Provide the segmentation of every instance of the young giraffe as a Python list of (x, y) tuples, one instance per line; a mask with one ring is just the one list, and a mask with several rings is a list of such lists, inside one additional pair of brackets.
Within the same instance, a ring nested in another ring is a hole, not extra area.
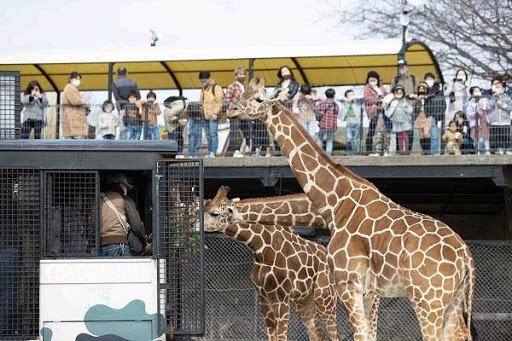
[[(282, 105), (266, 96), (264, 88), (265, 80), (256, 78), (250, 82), (237, 106), (228, 113), (230, 117), (245, 119), (260, 119), (265, 123), (275, 138), (302, 188), (329, 225), (331, 240), (328, 246), (329, 264), (335, 276), (337, 292), (344, 304), (351, 323), (355, 340), (370, 340), (369, 329), (365, 310), (375, 295), (383, 297), (408, 297), (416, 313), (424, 341), (458, 339), (457, 328), (464, 330), (463, 338), (472, 339), (469, 335), (475, 274), (474, 262), (468, 247), (460, 237), (445, 224), (429, 216), (411, 211), (395, 203), (378, 191), (371, 183), (332, 161), (297, 121), (291, 112)], [(457, 316), (462, 316), (463, 301), (467, 310), (467, 320), (464, 327)]]
[(234, 223), (232, 208), (227, 205), (231, 202), (227, 197), (228, 187), (222, 186), (218, 191), (214, 199), (205, 201), (204, 210), (204, 230), (208, 232), (220, 231), (249, 247), (254, 252), (255, 260), (251, 273), (251, 279), (259, 294), (261, 308), (268, 334), (270, 340), (286, 340), (291, 302), (295, 304), (297, 312), (305, 324), (310, 340), (324, 340), (324, 335), (320, 324), (317, 320), (316, 313), (320, 314), (331, 340), (338, 340), (336, 314), (336, 296), (333, 279), (327, 264), (327, 252), (325, 247), (295, 235), (290, 229), (277, 225), (266, 225), (243, 222)]

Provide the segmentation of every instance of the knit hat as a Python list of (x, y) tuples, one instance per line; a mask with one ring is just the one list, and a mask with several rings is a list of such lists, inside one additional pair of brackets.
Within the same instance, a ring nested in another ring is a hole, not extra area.
[(428, 93), (429, 89), (429, 87), (427, 83), (422, 81), (421, 83), (420, 81), (417, 87), (417, 89), (418, 91), (420, 87), (424, 87)]

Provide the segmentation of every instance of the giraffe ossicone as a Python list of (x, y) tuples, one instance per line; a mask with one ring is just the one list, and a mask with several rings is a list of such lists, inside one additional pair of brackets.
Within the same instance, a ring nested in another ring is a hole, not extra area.
[[(424, 341), (445, 340), (456, 340), (460, 330), (463, 338), (471, 339), (470, 331), (475, 272), (474, 262), (469, 248), (459, 236), (445, 224), (429, 216), (414, 212), (395, 203), (384, 195), (369, 181), (353, 173), (344, 166), (334, 163), (310, 136), (289, 110), (266, 94), (264, 79), (253, 79), (235, 108), (228, 113), (230, 117), (245, 119), (259, 119), (265, 123), (281, 148), (282, 154), (288, 158), (289, 164), (303, 190), (328, 224), (331, 234), (331, 239), (327, 249), (330, 265), (336, 281), (337, 294), (345, 305), (356, 341), (371, 340), (367, 316), (371, 301), (375, 297), (408, 297), (414, 309), (420, 326)], [(464, 306), (467, 313), (467, 321), (459, 321)]]

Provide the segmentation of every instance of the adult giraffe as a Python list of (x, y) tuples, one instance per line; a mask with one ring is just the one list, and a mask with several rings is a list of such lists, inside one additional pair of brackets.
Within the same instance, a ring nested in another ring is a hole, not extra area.
[[(237, 106), (230, 111), (229, 116), (244, 119), (260, 119), (265, 123), (280, 146), (283, 155), (287, 157), (298, 182), (329, 226), (331, 233), (331, 240), (328, 246), (329, 264), (335, 276), (338, 296), (342, 299), (351, 323), (355, 340), (370, 340), (367, 316), (369, 303), (375, 296), (386, 297), (408, 297), (417, 315), (424, 341), (459, 339), (461, 337), (471, 340), (470, 329), (475, 272), (474, 263), (469, 249), (462, 239), (445, 224), (429, 216), (411, 211), (395, 203), (381, 193), (368, 181), (356, 175), (345, 167), (334, 163), (299, 124), (291, 112), (278, 102), (265, 95), (265, 79), (253, 78)], [(460, 326), (463, 302), (468, 312), (463, 335), (455, 335)]]
[(221, 186), (214, 199), (205, 201), (204, 210), (204, 230), (208, 232), (221, 231), (236, 240), (244, 244), (253, 251), (255, 260), (251, 273), (251, 279), (259, 294), (261, 309), (267, 329), (269, 340), (287, 340), (287, 330), (290, 314), (290, 304), (294, 302), (298, 314), (305, 324), (310, 340), (324, 340), (324, 334), (316, 316), (317, 311), (324, 322), (331, 341), (338, 341), (336, 314), (336, 296), (333, 277), (328, 268), (327, 259), (327, 252), (324, 246), (297, 236), (288, 228), (277, 225), (266, 225), (243, 222), (234, 223), (233, 213), (228, 206), (230, 201), (227, 197), (228, 187)]

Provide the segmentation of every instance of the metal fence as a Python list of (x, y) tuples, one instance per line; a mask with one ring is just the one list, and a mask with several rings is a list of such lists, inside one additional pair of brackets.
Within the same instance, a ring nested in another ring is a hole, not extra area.
[(160, 161), (157, 166), (158, 204), (159, 228), (157, 239), (158, 246), (159, 274), (159, 305), (161, 315), (165, 316), (166, 330), (174, 334), (200, 334), (204, 331), (203, 262), (203, 237), (202, 218), (203, 179), (201, 174), (198, 170), (200, 163), (196, 161), (173, 162)]
[[(266, 340), (266, 332), (260, 311), (258, 296), (250, 280), (250, 272), (253, 262), (253, 256), (245, 246), (221, 234), (207, 234), (205, 240), (205, 279), (206, 307), (205, 336), (195, 339), (204, 341), (223, 340)], [(512, 338), (512, 330), (510, 326), (512, 319), (512, 264), (511, 260), (512, 242), (498, 241), (469, 241), (477, 267), (477, 279), (473, 312), (473, 321), (480, 340), (508, 340)], [(416, 340), (421, 339), (420, 331), (414, 312), (406, 298), (386, 299), (381, 300), (378, 333), (379, 339), (392, 341)], [(288, 340), (307, 340), (307, 334), (298, 316), (293, 311), (288, 332)], [(352, 339), (348, 320), (340, 303), (338, 309), (340, 335), (347, 341)]]
[(21, 109), (20, 98), (20, 72), (14, 72), (0, 71), (0, 139), (14, 139), (20, 137), (20, 113)]
[[(439, 95), (425, 99), (408, 98), (399, 105), (399, 111), (394, 105), (382, 104), (390, 101), (356, 99), (350, 103), (343, 99), (337, 102), (339, 109), (335, 129), (325, 128), (324, 119), (317, 109), (318, 100), (300, 101), (294, 104), (290, 100), (283, 103), (295, 114), (299, 121), (310, 133), (315, 141), (327, 150), (332, 142), (333, 155), (394, 155), (483, 154), (512, 154), (511, 119), (509, 106), (500, 107), (502, 99), (496, 96), (469, 99), (464, 107), (458, 108), (452, 98)], [(206, 155), (207, 135), (202, 132), (207, 122), (203, 119), (201, 103), (190, 102), (182, 117), (189, 119), (185, 126), (170, 125), (165, 106), (161, 105), (160, 125), (144, 114), (148, 109), (147, 103), (142, 105), (128, 104), (119, 113), (114, 109), (110, 118), (104, 115), (102, 105), (91, 105), (87, 107), (47, 106), (43, 118), (39, 121), (30, 120), (30, 125), (21, 112), (21, 136), (17, 125), (8, 138), (40, 138), (134, 139), (178, 139), (180, 147), (179, 153), (192, 156)], [(227, 156), (280, 156), (280, 149), (263, 123), (259, 121), (246, 121), (238, 119), (227, 119), (228, 104), (224, 103), (218, 126), (219, 146), (216, 155)], [(9, 115), (11, 125), (18, 121), (15, 115)], [(402, 110), (402, 105), (406, 114), (400, 118), (397, 112)], [(450, 128), (452, 120), (456, 126)]]

